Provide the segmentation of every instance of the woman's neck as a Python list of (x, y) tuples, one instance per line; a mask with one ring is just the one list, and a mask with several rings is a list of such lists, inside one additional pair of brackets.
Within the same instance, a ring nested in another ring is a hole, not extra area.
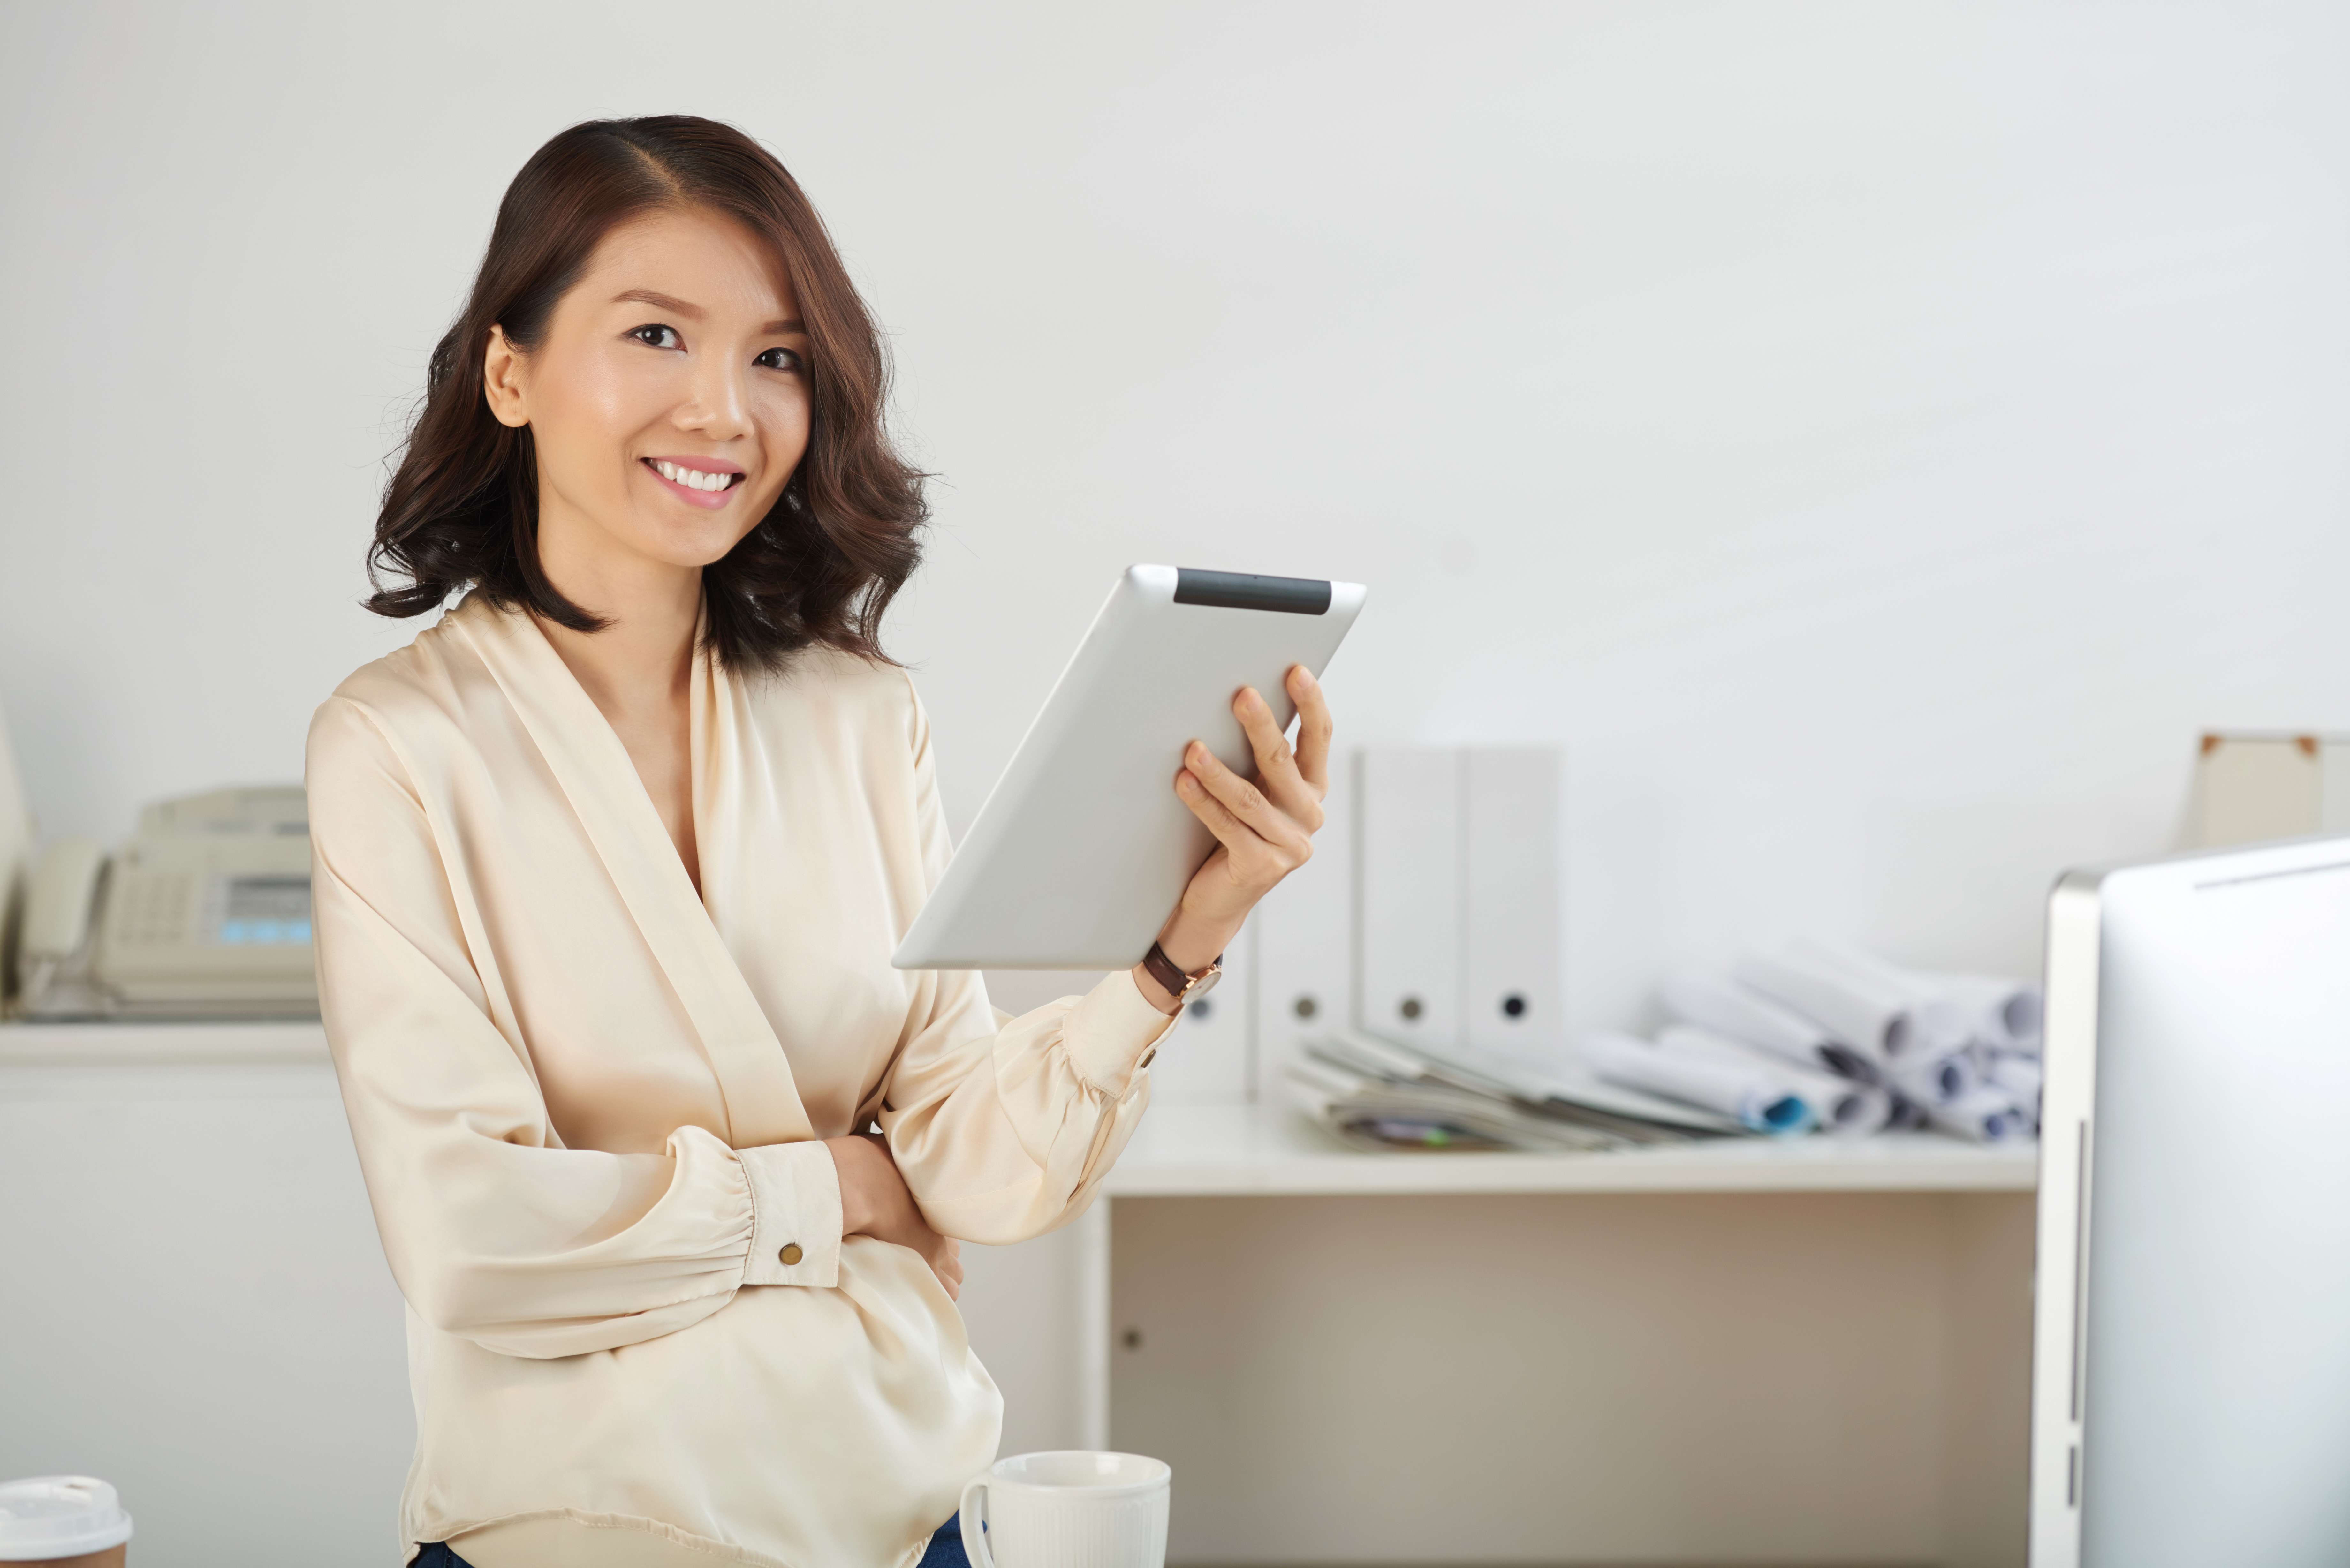
[(582, 632), (542, 620), (546, 636), (581, 686), (617, 728), (643, 723), (668, 711), (681, 714), (690, 685), (692, 647), (702, 600), (702, 570), (652, 559), (619, 546), (590, 524), (558, 516), (542, 516), (539, 536), (541, 566), (552, 584), (565, 597), (608, 623), (600, 631)]
[(694, 636), (701, 608), (702, 572), (631, 552), (584, 520), (556, 511), (542, 513), (539, 538), (541, 567), (565, 597), (608, 622), (599, 632), (579, 632), (543, 620), (544, 632), (623, 745), (698, 895), (701, 889), (699, 838), (692, 811), (690, 699)]

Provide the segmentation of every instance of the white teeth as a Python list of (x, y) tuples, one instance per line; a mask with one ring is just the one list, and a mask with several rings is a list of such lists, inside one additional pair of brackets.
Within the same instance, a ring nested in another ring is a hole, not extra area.
[(690, 488), (706, 492), (716, 492), (725, 489), (731, 484), (732, 475), (691, 469), (656, 459), (652, 464), (662, 476)]

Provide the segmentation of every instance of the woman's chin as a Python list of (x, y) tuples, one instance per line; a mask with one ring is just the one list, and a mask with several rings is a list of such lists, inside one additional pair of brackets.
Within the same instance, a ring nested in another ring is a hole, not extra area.
[(645, 556), (681, 569), (703, 568), (723, 558), (751, 529), (741, 518), (723, 516), (666, 524), (636, 531), (638, 547)]

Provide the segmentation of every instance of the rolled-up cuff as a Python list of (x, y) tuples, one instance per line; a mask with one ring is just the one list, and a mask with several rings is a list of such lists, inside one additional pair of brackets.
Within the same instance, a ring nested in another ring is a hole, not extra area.
[(1064, 1023), (1063, 1047), (1081, 1077), (1097, 1089), (1115, 1098), (1123, 1096), (1146, 1054), (1175, 1023), (1175, 1017), (1160, 1012), (1140, 992), (1128, 970), (1107, 975), (1071, 1010)]
[(822, 1141), (802, 1141), (743, 1148), (735, 1152), (749, 1181), (754, 1218), (752, 1241), (743, 1280), (745, 1285), (790, 1285), (828, 1288), (837, 1286), (844, 1222), (837, 1165)]

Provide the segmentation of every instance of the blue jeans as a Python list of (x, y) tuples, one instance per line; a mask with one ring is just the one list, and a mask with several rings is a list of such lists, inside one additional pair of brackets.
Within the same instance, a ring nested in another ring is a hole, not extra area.
[[(918, 1568), (970, 1568), (962, 1543), (958, 1515), (936, 1531)], [(425, 1543), (410, 1568), (471, 1568), (470, 1564), (443, 1542)]]

